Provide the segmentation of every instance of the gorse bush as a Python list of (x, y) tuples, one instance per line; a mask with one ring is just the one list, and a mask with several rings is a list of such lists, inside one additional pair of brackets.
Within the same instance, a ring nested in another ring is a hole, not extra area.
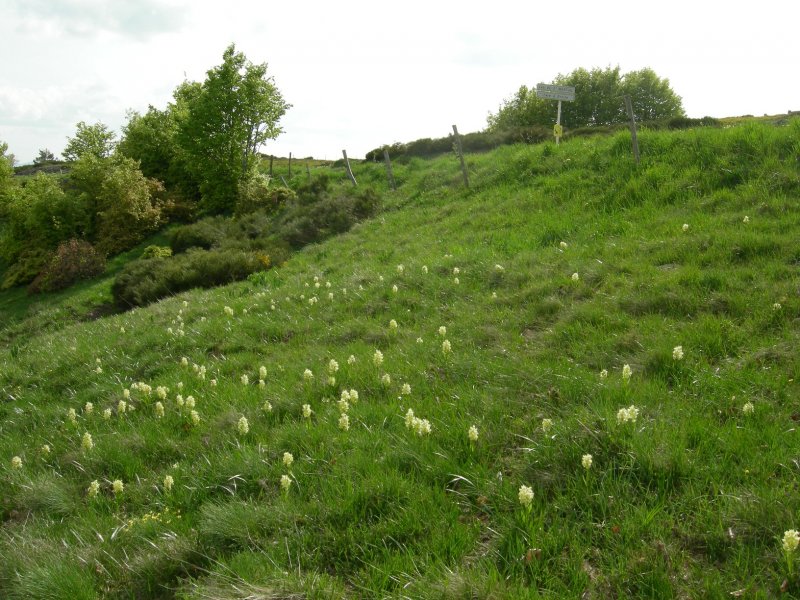
[(157, 258), (138, 260), (128, 264), (117, 277), (112, 285), (112, 293), (115, 303), (121, 308), (128, 308), (145, 305), (177, 293), (195, 288), (207, 288), (225, 284), (244, 279), (252, 273), (267, 268), (261, 255), (251, 252), (236, 250), (212, 250), (192, 249), (182, 254), (166, 259)]
[(179, 254), (191, 248), (209, 249), (219, 244), (226, 234), (227, 224), (227, 219), (218, 216), (205, 218), (197, 222), (176, 228), (168, 233), (168, 238), (173, 254)]
[[(282, 264), (289, 256), (290, 251), (347, 231), (357, 222), (375, 215), (380, 205), (380, 196), (371, 187), (334, 186), (326, 174), (299, 185), (297, 192), (280, 187), (270, 189), (256, 186), (256, 195), (248, 200), (250, 207), (259, 206), (234, 218), (215, 216), (205, 218), (195, 223), (175, 228), (167, 234), (171, 248), (147, 247), (140, 260), (129, 264), (118, 276), (112, 287), (114, 301), (121, 308), (144, 305), (178, 292), (197, 287), (211, 287), (246, 278), (250, 274)], [(172, 257), (162, 254), (167, 250), (174, 252)]]
[(68, 287), (80, 280), (89, 279), (100, 274), (105, 270), (106, 262), (104, 255), (98, 252), (89, 242), (73, 239), (61, 244), (46, 265), (29, 286), (28, 290), (32, 293), (57, 291)]
[(300, 186), (297, 191), (297, 201), (289, 205), (286, 210), (277, 218), (275, 233), (277, 237), (286, 241), (292, 248), (299, 248), (349, 230), (356, 222), (374, 215), (380, 206), (380, 197), (372, 188), (366, 187), (353, 188), (349, 187), (332, 187), (329, 177), (321, 176)]
[(150, 245), (145, 248), (142, 253), (141, 257), (142, 259), (157, 258), (166, 258), (172, 256), (172, 249), (167, 246)]
[(234, 213), (239, 216), (258, 211), (262, 211), (268, 214), (275, 213), (297, 197), (291, 189), (280, 186), (270, 186), (270, 181), (268, 177), (257, 175), (239, 186), (238, 196)]
[(15, 262), (8, 267), (4, 273), (2, 284), (2, 289), (9, 289), (9, 288), (30, 283), (41, 271), (45, 266), (52, 254), (49, 250), (33, 248), (20, 253)]

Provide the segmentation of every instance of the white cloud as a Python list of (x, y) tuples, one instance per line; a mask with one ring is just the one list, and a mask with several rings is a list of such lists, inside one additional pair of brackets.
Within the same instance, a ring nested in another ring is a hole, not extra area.
[(672, 83), (690, 116), (776, 113), (799, 108), (800, 80), (790, 75), (800, 59), (800, 46), (793, 44), (800, 6), (781, 0), (762, 0), (757, 11), (741, 10), (742, 4), (721, 12), (712, 4), (676, 0), (668, 7), (648, 7), (636, 0), (615, 0), (609, 3), (577, 0), (569, 5), (498, 0), (488, 4), (474, 0), (409, 0), (392, 6), (369, 0), (335, 3), (328, 0), (308, 0), (302, 4), (255, 0), (0, 0), (0, 136), (22, 160), (34, 157), (39, 147), (62, 147), (78, 120), (100, 121), (119, 131), (127, 109), (146, 110), (148, 104), (163, 108), (181, 79), (202, 80), (232, 41), (253, 63), (267, 62), (276, 84), (292, 107), (283, 120), (285, 133), (267, 145), (266, 152), (336, 158), (344, 147), (353, 158), (384, 143), (448, 135), (454, 122), (464, 133), (485, 127), (487, 114), (524, 84), (530, 86), (576, 69), (619, 65), (624, 72), (649, 66)]
[(142, 40), (157, 34), (176, 31), (180, 29), (184, 22), (184, 7), (173, 3), (156, 0), (113, 0), (14, 0), (6, 7), (18, 16), (17, 27), (23, 31), (50, 34), (66, 34), (71, 36), (90, 37), (100, 33), (114, 33)]

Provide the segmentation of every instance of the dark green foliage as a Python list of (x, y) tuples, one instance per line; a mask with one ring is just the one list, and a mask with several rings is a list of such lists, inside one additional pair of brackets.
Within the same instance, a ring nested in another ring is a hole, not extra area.
[(74, 239), (61, 243), (44, 268), (32, 282), (28, 289), (30, 293), (49, 292), (64, 289), (81, 280), (92, 278), (100, 274), (105, 270), (106, 264), (105, 257), (100, 253), (88, 242)]
[(370, 187), (353, 188), (349, 186), (334, 187), (329, 177), (325, 175), (302, 184), (296, 192), (280, 187), (263, 189), (263, 202), (271, 211), (255, 210), (234, 218), (208, 217), (195, 223), (175, 228), (167, 234), (173, 254), (172, 258), (143, 260), (132, 263), (117, 277), (112, 290), (116, 303), (122, 307), (143, 305), (177, 292), (196, 287), (210, 287), (242, 279), (255, 272), (268, 269), (285, 261), (291, 248), (296, 249), (348, 230), (358, 221), (373, 216), (379, 208), (381, 197)]
[(186, 195), (178, 189), (166, 189), (163, 195), (164, 201), (161, 210), (162, 222), (169, 223), (189, 223), (193, 222), (197, 219), (198, 207), (197, 200), (190, 196)]
[(134, 112), (128, 113), (128, 122), (122, 129), (123, 137), (118, 146), (118, 151), (125, 156), (139, 161), (141, 171), (145, 176), (157, 179), (165, 183), (174, 184), (171, 170), (177, 158), (178, 151), (175, 140), (176, 126), (174, 116), (169, 109), (162, 111), (150, 106), (145, 114)]
[(327, 177), (319, 177), (300, 187), (297, 192), (298, 198), (297, 202), (289, 206), (277, 221), (277, 236), (287, 242), (291, 247), (296, 248), (319, 241), (333, 235), (345, 232), (357, 221), (376, 214), (379, 204), (379, 198), (376, 192), (370, 188), (364, 187), (358, 188), (340, 187), (333, 190)]
[(195, 223), (179, 227), (169, 232), (168, 237), (171, 248), (174, 254), (179, 254), (191, 248), (196, 248), (209, 249), (220, 243), (226, 234), (227, 220), (222, 217), (208, 217)]
[(56, 160), (54, 155), (49, 149), (45, 148), (46, 149), (40, 149), (38, 154), (36, 158), (34, 158), (34, 164), (37, 165), (54, 162)]
[[(13, 190), (2, 207), (5, 219), (5, 226), (0, 233), (0, 256), (10, 264), (22, 260), (23, 255), (27, 256), (26, 264), (17, 269), (16, 284), (11, 284), (7, 275), (3, 285), (7, 286), (30, 282), (44, 263), (41, 258), (55, 249), (61, 241), (80, 235), (85, 225), (85, 209), (75, 198), (64, 193), (56, 179), (40, 173), (28, 180), (26, 185)], [(36, 273), (31, 273), (32, 264), (36, 269)], [(34, 256), (34, 262), (29, 261)]]
[(115, 280), (112, 286), (112, 293), (115, 303), (121, 308), (128, 308), (145, 305), (177, 293), (194, 288), (207, 288), (225, 284), (244, 279), (250, 274), (265, 268), (264, 264), (255, 253), (238, 250), (210, 250), (194, 249), (166, 260), (157, 258), (140, 260), (129, 263)]
[(49, 251), (39, 248), (34, 248), (22, 252), (18, 255), (14, 263), (7, 268), (4, 274), (1, 289), (5, 289), (29, 283), (35, 278), (46, 264), (51, 254)]
[(666, 129), (685, 129), (694, 127), (709, 126), (721, 127), (721, 120), (708, 116), (700, 118), (691, 118), (683, 116), (675, 116), (666, 120)]

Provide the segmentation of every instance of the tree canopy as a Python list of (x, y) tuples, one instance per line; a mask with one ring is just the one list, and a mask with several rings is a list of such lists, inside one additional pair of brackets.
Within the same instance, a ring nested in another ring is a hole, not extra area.
[(67, 145), (62, 153), (65, 160), (70, 161), (75, 161), (86, 155), (90, 155), (100, 158), (105, 158), (111, 155), (116, 145), (116, 134), (104, 124), (99, 122), (92, 125), (88, 125), (82, 121), (76, 125), (76, 135), (72, 138), (68, 138)]
[(33, 163), (37, 165), (43, 164), (52, 161), (56, 161), (55, 156), (48, 148), (40, 149), (36, 158), (34, 158)]
[(199, 183), (204, 210), (210, 213), (230, 212), (235, 205), (239, 184), (248, 178), (257, 158), (257, 151), (266, 140), (275, 138), (282, 130), (277, 123), (289, 107), (267, 73), (267, 64), (252, 64), (243, 53), (236, 51), (233, 44), (224, 51), (222, 64), (208, 71), (206, 79), (198, 88), (183, 86), (176, 93), (177, 142), (188, 157), (187, 164)]
[[(609, 125), (626, 121), (623, 98), (626, 94), (631, 96), (635, 115), (640, 120), (660, 119), (685, 115), (680, 97), (670, 87), (669, 80), (659, 78), (653, 70), (648, 68), (623, 74), (618, 67), (602, 69), (596, 68), (589, 71), (580, 67), (567, 75), (559, 74), (552, 83), (560, 85), (575, 86), (575, 102), (562, 102), (562, 114), (561, 121), (564, 126), (573, 128), (591, 126)], [(555, 120), (556, 111), (555, 102), (537, 97), (535, 88), (522, 85), (514, 96), (504, 101), (496, 114), (489, 114), (487, 128), (491, 131), (500, 131), (524, 127), (552, 125)]]

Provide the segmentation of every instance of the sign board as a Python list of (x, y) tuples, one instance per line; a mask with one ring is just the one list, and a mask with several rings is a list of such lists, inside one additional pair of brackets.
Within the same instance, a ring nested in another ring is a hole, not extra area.
[(559, 124), (555, 124), (554, 127), (554, 136), (557, 138), (563, 137), (563, 126)]
[(540, 98), (563, 101), (575, 101), (575, 87), (571, 86), (555, 85), (539, 83), (536, 88), (536, 95)]

